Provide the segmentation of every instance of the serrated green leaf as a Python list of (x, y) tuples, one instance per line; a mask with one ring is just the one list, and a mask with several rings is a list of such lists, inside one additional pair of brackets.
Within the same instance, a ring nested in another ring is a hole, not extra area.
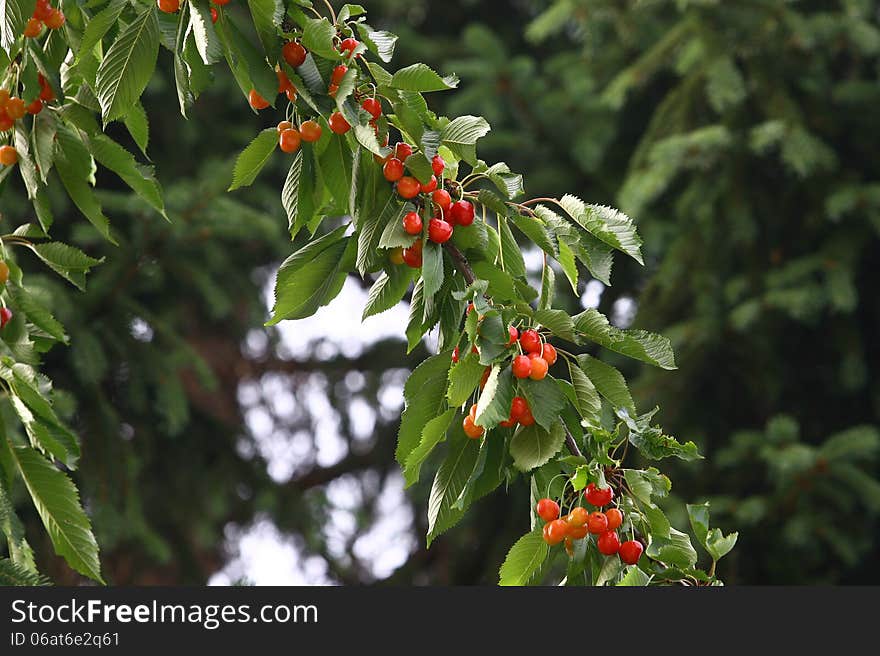
[(449, 450), (434, 479), (428, 503), (428, 522), (427, 543), (429, 547), (437, 536), (458, 522), (467, 509), (454, 506), (461, 492), (465, 487), (479, 455), (480, 447), (479, 440), (468, 439), (461, 431), (452, 431), (449, 437)]
[(687, 504), (687, 510), (691, 526), (698, 541), (716, 562), (730, 552), (737, 541), (738, 533), (734, 532), (726, 536), (717, 528), (710, 529), (710, 523), (709, 502), (701, 504)]
[(542, 528), (536, 528), (522, 537), (511, 547), (499, 572), (499, 586), (523, 586), (528, 584), (540, 569), (550, 552), (550, 548), (542, 538)]
[(55, 167), (70, 198), (82, 213), (104, 238), (115, 244), (110, 234), (109, 220), (104, 214), (102, 208), (89, 183), (94, 167), (91, 156), (78, 135), (68, 128), (59, 125), (56, 141)]
[(588, 205), (573, 195), (565, 195), (560, 200), (560, 204), (574, 221), (599, 240), (616, 249), (632, 257), (641, 264), (644, 264), (640, 249), (642, 242), (631, 219), (621, 212), (610, 207), (598, 205)]
[(120, 145), (102, 133), (96, 133), (88, 138), (92, 153), (98, 162), (115, 173), (140, 197), (167, 219), (165, 211), (161, 188), (149, 168), (138, 165), (133, 156)]
[(629, 566), (626, 568), (626, 573), (620, 581), (615, 585), (625, 587), (643, 587), (648, 585), (650, 581), (650, 577), (637, 566)]
[(438, 244), (432, 241), (426, 241), (423, 246), (422, 257), (423, 259), (421, 273), (424, 283), (423, 295), (425, 299), (431, 299), (442, 286), (444, 278), (444, 273), (442, 247)]
[(85, 290), (85, 276), (91, 268), (103, 261), (89, 257), (77, 248), (58, 242), (50, 242), (39, 244), (32, 244), (28, 247), (46, 264), (57, 273), (69, 281), (81, 290)]
[(670, 341), (661, 335), (642, 330), (629, 329), (623, 330), (611, 325), (606, 317), (594, 309), (589, 309), (573, 317), (576, 330), (590, 340), (613, 351), (667, 370), (677, 369)]
[(88, 20), (77, 49), (75, 60), (77, 64), (84, 55), (89, 55), (97, 44), (103, 39), (106, 34), (117, 22), (122, 12), (129, 4), (126, 0), (111, 0), (107, 5)]
[(578, 412), (584, 419), (596, 421), (601, 411), (601, 399), (595, 387), (583, 370), (573, 362), (569, 361), (569, 366), (570, 378), (576, 394)]
[(435, 447), (445, 439), (447, 430), (456, 413), (455, 408), (451, 408), (440, 415), (428, 421), (424, 426), (419, 443), (408, 455), (404, 468), (405, 487), (409, 487), (418, 481), (421, 465)]
[(459, 158), (473, 165), (476, 164), (476, 142), (491, 130), (489, 123), (482, 117), (467, 115), (455, 118), (441, 130), (441, 142)]
[(416, 63), (399, 70), (394, 73), (388, 85), (398, 90), (421, 92), (439, 91), (451, 89), (457, 87), (459, 81), (456, 75), (450, 75), (442, 77), (425, 64), (421, 63)]
[(273, 63), (277, 61), (280, 43), (278, 32), (285, 15), (285, 3), (281, 0), (248, 0), (248, 4), (255, 29), (262, 45), (264, 52)]
[[(189, 18), (191, 30), (197, 50), (203, 62), (207, 65), (211, 65), (219, 61), (223, 55), (223, 49), (219, 39), (214, 29), (208, 0), (189, 0), (190, 8)], [(249, 0), (249, 4), (255, 1)]]
[(357, 23), (356, 27), (362, 41), (368, 48), (372, 52), (384, 62), (390, 62), (393, 56), (396, 42), (398, 37), (390, 32), (373, 30), (370, 26), (364, 23)]
[(8, 558), (0, 558), (0, 586), (45, 586), (50, 585), (49, 579), (15, 562)]
[(499, 423), (509, 418), (511, 405), (514, 395), (513, 377), (509, 367), (502, 368), (498, 365), (494, 365), (480, 395), (476, 410), (475, 423), (487, 429), (491, 429)]
[[(553, 257), (557, 257), (557, 249), (551, 238), (547, 228), (540, 218), (524, 216), (516, 213), (511, 213), (509, 217), (519, 231), (523, 233), (527, 238), (533, 242), (546, 253)], [(536, 213), (542, 208), (539, 206), (535, 208)]]
[(429, 421), (445, 410), (445, 385), (451, 362), (451, 352), (446, 351), (428, 358), (414, 369), (404, 386), (404, 395), (405, 405), (398, 434), (398, 443), (395, 456), (399, 464), (404, 467), (411, 451), (419, 444), (423, 427)]
[(395, 266), (386, 271), (383, 271), (369, 291), (368, 298), (362, 316), (362, 320), (374, 315), (384, 312), (395, 306), (403, 299), (414, 277), (414, 270), (408, 267), (400, 266)]
[(668, 537), (654, 537), (645, 552), (649, 557), (662, 562), (666, 564), (686, 569), (695, 566), (697, 559), (697, 555), (687, 535), (671, 527)]
[(241, 153), (235, 163), (232, 182), (228, 190), (231, 191), (252, 184), (275, 150), (278, 143), (278, 133), (275, 127), (262, 130)]
[(36, 4), (36, 0), (0, 0), (0, 44), (11, 60), (15, 55), (14, 47), (21, 36), (28, 21), (32, 17)]
[(633, 414), (637, 414), (635, 405), (624, 378), (616, 368), (596, 358), (585, 354), (577, 357), (580, 365), (587, 374), (601, 395), (615, 408), (625, 408)]
[(468, 353), (452, 366), (449, 372), (449, 383), (446, 396), (451, 407), (458, 407), (466, 402), (477, 387), (481, 379), (486, 367), (479, 362), (479, 358), (476, 354)]
[[(546, 463), (561, 449), (565, 439), (565, 432), (561, 423), (557, 420), (546, 430), (538, 424), (520, 427), (511, 439), (509, 449), (515, 466), (522, 471), (529, 471)], [(531, 403), (530, 407), (534, 408)]]

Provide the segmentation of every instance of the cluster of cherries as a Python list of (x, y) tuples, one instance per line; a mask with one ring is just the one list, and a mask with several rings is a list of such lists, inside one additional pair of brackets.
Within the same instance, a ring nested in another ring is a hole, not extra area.
[(515, 377), (521, 379), (529, 378), (533, 380), (541, 380), (546, 377), (549, 369), (557, 360), (557, 351), (551, 344), (543, 342), (539, 333), (532, 329), (524, 330), (521, 336), (513, 325), (509, 329), (510, 338), (508, 343), (509, 347), (518, 339), (523, 354), (518, 355), (513, 358), (511, 365), (512, 372)]
[[(181, 0), (156, 0), (159, 10), (165, 13), (175, 13), (180, 10)], [(218, 15), (217, 11), (214, 7), (210, 8), (212, 23), (216, 23), (218, 19)], [(221, 6), (228, 4), (230, 0), (210, 0), (214, 5)]]
[[(0, 308), (0, 330), (2, 330), (13, 317), (12, 311), (4, 306)], [(8, 280), (10, 271), (8, 266), (5, 261), (0, 261), (0, 286), (4, 286)]]
[[(631, 540), (621, 543), (617, 531), (623, 521), (623, 514), (618, 508), (612, 507), (603, 512), (598, 510), (591, 512), (580, 506), (573, 508), (565, 518), (560, 518), (560, 508), (557, 502), (549, 498), (543, 498), (535, 505), (538, 516), (546, 522), (543, 529), (543, 539), (548, 545), (553, 546), (565, 541), (566, 547), (570, 549), (574, 540), (583, 539), (589, 534), (595, 535), (597, 548), (603, 555), (610, 556), (617, 554), (626, 565), (635, 565), (639, 560), (643, 551), (643, 545), (639, 541)], [(588, 503), (599, 509), (611, 503), (614, 493), (612, 487), (600, 488), (591, 482), (583, 492)]]
[[(520, 396), (515, 396), (512, 400), (508, 419), (500, 422), (500, 426), (507, 428), (513, 427), (518, 424), (525, 426), (533, 425), (535, 421), (528, 403), (526, 399)], [(462, 424), (463, 430), (467, 437), (475, 439), (482, 437), (485, 431), (484, 427), (480, 426), (475, 423), (477, 404), (473, 404), (468, 414), (463, 420)]]
[[(14, 127), (15, 121), (23, 118), (26, 114), (37, 115), (43, 110), (45, 104), (55, 99), (54, 93), (48, 82), (42, 74), (38, 74), (38, 79), (41, 90), (37, 98), (31, 103), (26, 105), (24, 100), (18, 97), (11, 96), (10, 92), (5, 89), (0, 89), (0, 132), (8, 132)], [(5, 145), (0, 148), (0, 165), (9, 166), (16, 164), (18, 160), (17, 150), (12, 145)]]
[(53, 8), (48, 0), (37, 0), (36, 6), (32, 16), (26, 24), (23, 34), (26, 38), (36, 38), (41, 34), (44, 26), (51, 30), (58, 29), (63, 26), (66, 21), (65, 15), (60, 8)]

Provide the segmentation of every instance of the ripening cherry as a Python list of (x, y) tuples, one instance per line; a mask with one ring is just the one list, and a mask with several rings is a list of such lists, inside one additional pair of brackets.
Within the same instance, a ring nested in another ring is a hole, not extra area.
[(517, 328), (513, 325), (509, 325), (509, 339), (506, 345), (508, 347), (512, 346), (518, 339), (519, 333)]
[(397, 183), (397, 192), (403, 199), (411, 199), (416, 197), (420, 191), (420, 184), (418, 180), (411, 176), (403, 176)]
[(32, 18), (28, 20), (23, 33), (24, 37), (29, 38), (33, 38), (38, 37), (42, 30), (42, 21), (36, 18)]
[(468, 415), (463, 419), (462, 425), (465, 435), (471, 439), (478, 439), (484, 434), (485, 430), (483, 427), (476, 425), (470, 415)]
[(607, 516), (601, 512), (593, 512), (589, 514), (587, 525), (589, 532), (593, 534), (602, 534), (609, 530)]
[(217, 21), (219, 17), (219, 15), (217, 11), (214, 7), (211, 7), (210, 10), (212, 24), (216, 24)]
[(422, 219), (417, 212), (411, 211), (406, 214), (403, 219), (403, 226), (406, 233), (412, 235), (419, 235), (422, 233), (423, 225)]
[(522, 332), (519, 339), (521, 346), (526, 353), (536, 353), (540, 354), (542, 351), (541, 339), (536, 330), (529, 329)]
[(585, 538), (588, 534), (588, 530), (586, 526), (577, 526), (569, 525), (569, 538), (576, 540)]
[(350, 57), (359, 44), (357, 40), (351, 37), (348, 37), (341, 42), (339, 51), (342, 53), (347, 53), (349, 57)]
[(379, 98), (366, 98), (361, 105), (365, 111), (367, 111), (374, 119), (378, 119), (382, 114), (382, 107)]
[(574, 508), (573, 508), (566, 518), (566, 521), (572, 526), (584, 526), (588, 524), (589, 514), (585, 508), (579, 506)]
[(541, 357), (532, 355), (531, 359), (531, 371), (529, 377), (533, 380), (539, 381), (544, 379), (546, 377), (548, 370), (548, 363)]
[(21, 119), (26, 114), (26, 107), (23, 100), (16, 97), (12, 97), (7, 101), (5, 110), (10, 119), (15, 120)]
[(250, 106), (255, 110), (259, 111), (268, 108), (271, 104), (264, 98), (253, 88), (249, 93), (248, 98)]
[(443, 158), (438, 154), (432, 158), (431, 166), (433, 171), (436, 176), (440, 177), (445, 169), (445, 162)]
[(552, 546), (560, 543), (567, 537), (569, 530), (568, 524), (563, 519), (556, 519), (546, 524), (543, 533), (545, 541)]
[(295, 41), (291, 41), (282, 46), (282, 55), (285, 60), (291, 67), (296, 68), (303, 64), (307, 56), (307, 52), (301, 44)]
[(438, 189), (432, 193), (432, 201), (445, 212), (448, 211), (452, 203), (450, 194), (445, 189)]
[(14, 125), (14, 121), (6, 114), (5, 110), (0, 109), (0, 132), (4, 132), (12, 129)]
[(293, 126), (291, 122), (286, 120), (278, 123), (276, 128), (279, 134), (286, 130), (291, 129)]
[(282, 151), (286, 153), (291, 153), (295, 152), (300, 148), (301, 142), (301, 136), (298, 130), (290, 128), (283, 131), (279, 137), (279, 144)]
[(449, 211), (452, 219), (456, 224), (467, 227), (473, 223), (475, 214), (473, 204), (465, 200), (459, 200), (452, 204)]
[(611, 508), (604, 512), (607, 518), (608, 526), (608, 530), (615, 530), (621, 526), (623, 519), (623, 514), (619, 509), (615, 508)]
[(292, 87), (292, 84), (285, 72), (279, 68), (276, 72), (276, 76), (278, 81), (278, 93), (284, 93), (287, 89)]
[(292, 85), (286, 88), (284, 92), (289, 102), (293, 103), (296, 99), (296, 88)]
[(179, 10), (180, 6), (180, 0), (157, 0), (157, 5), (160, 11), (170, 14), (175, 13)]
[(400, 247), (396, 247), (398, 248), (391, 249), (388, 256), (389, 260), (392, 264), (399, 265), (404, 263), (402, 252), (404, 250)]
[(552, 366), (556, 362), (558, 355), (555, 347), (548, 343), (545, 343), (542, 348), (541, 357), (546, 361), (549, 366)]
[[(63, 13), (60, 9), (54, 9), (44, 21), (47, 27), (51, 30), (56, 30), (63, 26), (66, 21), (65, 15)], [(179, 0), (175, 0), (175, 1), (179, 9)]]
[(523, 379), (527, 378), (530, 376), (532, 369), (532, 362), (526, 355), (518, 355), (513, 360), (511, 365), (513, 374), (516, 378)]
[(11, 166), (17, 163), (18, 159), (18, 155), (17, 150), (12, 146), (7, 145), (0, 147), (0, 165), (7, 166)]
[(37, 115), (42, 111), (44, 106), (42, 101), (38, 98), (29, 104), (26, 108), (27, 113), (33, 115)]
[(414, 241), (413, 245), (403, 250), (402, 255), (404, 262), (409, 266), (413, 268), (420, 268), (422, 265), (422, 249), (423, 247), (421, 239)]
[(346, 120), (340, 112), (336, 111), (330, 117), (328, 121), (331, 131), (338, 135), (344, 134), (350, 130), (351, 126)]
[(527, 401), (522, 396), (516, 396), (512, 399), (510, 411), (510, 418), (516, 421), (530, 412)]
[(597, 540), (597, 546), (600, 552), (604, 555), (610, 556), (618, 553), (620, 546), (620, 541), (616, 532), (609, 530), (599, 536)]
[(395, 156), (402, 161), (405, 161), (410, 155), (411, 157), (413, 151), (412, 146), (404, 142), (398, 142), (395, 147)]
[(395, 182), (401, 179), (404, 174), (404, 164), (399, 160), (395, 158), (391, 158), (383, 165), (383, 174), (386, 180), (390, 182)]
[(4, 328), (7, 324), (12, 318), (13, 314), (7, 307), (2, 307), (0, 310), (0, 329)]
[(436, 176), (432, 175), (430, 179), (427, 183), (422, 183), (420, 187), (421, 193), (430, 193), (436, 190), (438, 184)]
[(433, 218), (429, 221), (428, 230), (429, 239), (434, 242), (442, 244), (449, 240), (453, 233), (453, 228), (449, 223), (442, 219), (437, 218)]
[(633, 565), (637, 564), (643, 552), (643, 547), (641, 543), (635, 540), (630, 540), (621, 544), (619, 548), (619, 556), (624, 563), (628, 565)]
[(612, 487), (603, 488), (599, 488), (593, 483), (589, 483), (584, 492), (584, 497), (586, 498), (587, 502), (596, 507), (601, 507), (610, 503), (614, 497), (614, 493)]
[(529, 407), (526, 411), (521, 417), (520, 415), (519, 421), (520, 425), (527, 427), (532, 425), (536, 422)]
[(223, 6), (227, 5), (230, 1), (231, 0), (211, 0), (212, 3), (219, 6)]
[(308, 142), (314, 142), (319, 140), (322, 134), (322, 127), (316, 122), (312, 120), (305, 120), (300, 126), (300, 133), (303, 141)]
[(342, 81), (348, 70), (348, 66), (341, 64), (336, 66), (333, 70), (331, 74), (331, 84), (334, 84), (338, 85)]
[(51, 13), (53, 8), (51, 6), (48, 0), (37, 0), (35, 9), (33, 13), (33, 17), (41, 21), (45, 21)]
[(536, 505), (536, 511), (539, 517), (546, 522), (550, 522), (558, 518), (560, 513), (560, 508), (556, 501), (549, 498), (541, 498)]

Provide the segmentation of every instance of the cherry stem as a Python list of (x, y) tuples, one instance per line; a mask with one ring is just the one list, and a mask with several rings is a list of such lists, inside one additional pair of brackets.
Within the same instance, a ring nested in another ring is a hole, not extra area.
[(569, 430), (568, 427), (563, 424), (565, 432), (565, 439), (566, 445), (570, 452), (575, 456), (580, 457), (584, 457), (578, 446), (573, 436)]
[(329, 1), (330, 0), (324, 0), (324, 3), (328, 9), (330, 13), (332, 19), (332, 23), (335, 25), (337, 21), (337, 17), (334, 9), (332, 5)]

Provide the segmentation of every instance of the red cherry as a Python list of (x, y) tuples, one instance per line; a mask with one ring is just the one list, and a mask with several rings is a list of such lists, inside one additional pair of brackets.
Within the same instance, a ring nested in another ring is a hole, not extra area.
[(597, 547), (601, 553), (608, 556), (616, 554), (620, 547), (620, 541), (616, 531), (605, 531), (597, 540)]
[(403, 219), (403, 227), (406, 232), (411, 235), (418, 235), (422, 233), (423, 224), (421, 218), (417, 212), (411, 211), (406, 214)]
[(536, 505), (536, 511), (539, 517), (546, 522), (550, 522), (557, 519), (559, 517), (560, 509), (558, 504), (553, 500), (549, 498), (541, 498)]
[(581, 539), (585, 538), (588, 533), (587, 526), (576, 526), (569, 524), (569, 530), (568, 537), (574, 540)]
[(7, 101), (5, 109), (6, 113), (10, 119), (17, 120), (21, 119), (26, 113), (26, 107), (23, 100), (14, 96)]
[(402, 162), (395, 158), (391, 158), (383, 165), (383, 174), (386, 180), (393, 182), (400, 180), (404, 174), (404, 166)]
[(520, 343), (524, 351), (528, 353), (542, 353), (542, 346), (539, 334), (534, 329), (529, 329), (522, 332), (520, 336)]
[(584, 492), (584, 495), (588, 503), (597, 507), (601, 507), (610, 503), (614, 497), (614, 493), (612, 487), (603, 488), (599, 488), (593, 483), (589, 483)]
[(213, 7), (210, 8), (210, 9), (212, 24), (216, 24), (217, 21), (219, 17), (217, 10)]
[(512, 325), (509, 325), (509, 340), (506, 345), (506, 346), (510, 347), (517, 341), (519, 333), (517, 328)]
[(445, 189), (438, 189), (432, 193), (432, 201), (445, 212), (448, 211), (452, 203), (450, 194)]
[(308, 142), (314, 142), (320, 139), (322, 132), (321, 126), (313, 120), (306, 120), (301, 124), (300, 129), (302, 140)]
[(397, 192), (402, 198), (411, 199), (417, 196), (420, 190), (420, 183), (416, 178), (409, 176), (403, 176), (397, 183)]
[(441, 176), (445, 168), (445, 162), (443, 158), (438, 154), (432, 158), (432, 170), (436, 176)]
[(534, 380), (538, 381), (543, 379), (546, 377), (548, 370), (548, 364), (542, 357), (530, 357), (531, 365), (531, 371), (529, 377)]
[(641, 543), (635, 540), (631, 540), (625, 542), (619, 546), (619, 554), (622, 561), (628, 565), (634, 565), (638, 563), (643, 551), (643, 547)]
[(282, 151), (286, 153), (291, 153), (295, 152), (300, 148), (301, 142), (301, 136), (298, 130), (294, 129), (287, 129), (282, 132), (279, 137), (279, 144)]
[(211, 0), (212, 3), (219, 6), (223, 6), (227, 5), (230, 1), (231, 0)]
[(462, 423), (463, 430), (468, 438), (477, 439), (483, 435), (485, 431), (484, 428), (475, 424), (471, 416), (470, 415), (465, 417)]
[(350, 57), (354, 50), (358, 47), (359, 43), (356, 39), (350, 37), (343, 40), (340, 45), (340, 52), (348, 53)]
[[(160, 11), (164, 13), (176, 13), (179, 9), (180, 4), (179, 0), (157, 0), (157, 5)], [(50, 16), (46, 19), (47, 21), (51, 19), (51, 13)], [(48, 27), (48, 21), (47, 24)]]
[[(63, 13), (60, 9), (53, 9), (49, 15), (44, 21), (47, 27), (52, 30), (58, 29), (63, 26), (66, 21), (65, 15)], [(177, 7), (179, 10), (179, 0), (172, 0)], [(173, 13), (172, 11), (167, 13)]]
[(0, 132), (4, 132), (10, 130), (14, 125), (14, 120), (9, 117), (4, 110), (0, 110)]
[(48, 0), (37, 0), (36, 7), (33, 13), (33, 18), (37, 19), (41, 21), (45, 21), (51, 13), (53, 8), (51, 6)]
[(615, 508), (611, 508), (604, 512), (607, 518), (608, 526), (608, 530), (615, 530), (621, 526), (623, 519), (623, 514), (619, 509)]
[(556, 362), (557, 358), (557, 352), (554, 346), (546, 342), (543, 346), (541, 356), (546, 361), (549, 366), (552, 366)]
[(25, 28), (23, 32), (24, 37), (29, 38), (34, 38), (38, 36), (42, 30), (42, 21), (36, 18), (32, 18), (27, 21)]
[(427, 183), (421, 183), (420, 189), (422, 193), (430, 193), (434, 191), (437, 187), (437, 181), (436, 176), (432, 175), (430, 181)]
[(341, 64), (336, 66), (333, 70), (331, 74), (331, 84), (335, 84), (337, 85), (341, 82), (348, 70), (348, 66)]
[(587, 525), (589, 517), (588, 511), (584, 508), (579, 506), (572, 509), (572, 510), (566, 518), (566, 521), (572, 526), (577, 526), (581, 527)]
[(534, 424), (535, 420), (530, 409), (526, 409), (528, 410), (519, 418), (520, 425), (525, 426), (530, 426)]
[(4, 328), (11, 319), (12, 319), (13, 315), (12, 311), (6, 307), (2, 307), (0, 310), (0, 329)]
[(252, 108), (258, 111), (269, 107), (270, 103), (266, 100), (253, 88), (249, 93), (248, 99), (250, 104)]
[(517, 355), (512, 362), (512, 372), (515, 377), (521, 379), (528, 378), (531, 373), (532, 367), (532, 362), (526, 355)]
[(453, 351), (451, 358), (452, 362), (454, 363), (458, 363), (459, 361), (460, 355), (459, 348), (460, 347), (456, 346)]
[(510, 413), (510, 418), (515, 421), (519, 421), (522, 417), (527, 415), (530, 411), (527, 401), (522, 396), (516, 396), (512, 399)]
[(303, 64), (307, 56), (307, 52), (303, 46), (299, 43), (291, 40), (282, 47), (282, 55), (285, 60), (291, 67), (296, 68)]
[(593, 534), (602, 534), (609, 530), (607, 516), (601, 512), (593, 512), (589, 514), (587, 525), (589, 532)]
[(563, 519), (556, 519), (545, 525), (545, 535), (544, 539), (551, 545), (557, 544), (563, 541), (568, 534), (569, 530), (568, 524)]
[(337, 134), (344, 134), (349, 131), (351, 126), (339, 111), (332, 113), (329, 119), (330, 130)]
[(284, 93), (288, 89), (292, 87), (292, 84), (288, 77), (284, 71), (280, 69), (276, 70), (276, 75), (278, 82), (278, 93)]
[(422, 265), (422, 241), (420, 238), (411, 246), (403, 250), (402, 255), (404, 262), (409, 266), (413, 268), (420, 268)]
[(404, 161), (411, 155), (413, 151), (412, 147), (408, 144), (404, 142), (398, 142), (395, 147), (395, 156), (402, 161)]
[(369, 113), (374, 119), (378, 119), (382, 114), (382, 109), (381, 102), (376, 98), (367, 98), (362, 103), (363, 109)]
[(441, 219), (436, 218), (432, 218), (429, 223), (428, 229), (429, 239), (434, 242), (442, 244), (449, 240), (453, 232), (452, 226), (447, 222)]
[(464, 226), (470, 226), (473, 222), (475, 213), (473, 204), (465, 200), (459, 200), (452, 204), (449, 210), (453, 221), (458, 224)]
[(42, 110), (44, 105), (42, 101), (38, 98), (27, 106), (26, 110), (29, 114), (34, 115), (39, 114)]
[(47, 81), (43, 78), (40, 83), (41, 89), (39, 96), (39, 98), (45, 102), (50, 102), (55, 99), (54, 91)]

